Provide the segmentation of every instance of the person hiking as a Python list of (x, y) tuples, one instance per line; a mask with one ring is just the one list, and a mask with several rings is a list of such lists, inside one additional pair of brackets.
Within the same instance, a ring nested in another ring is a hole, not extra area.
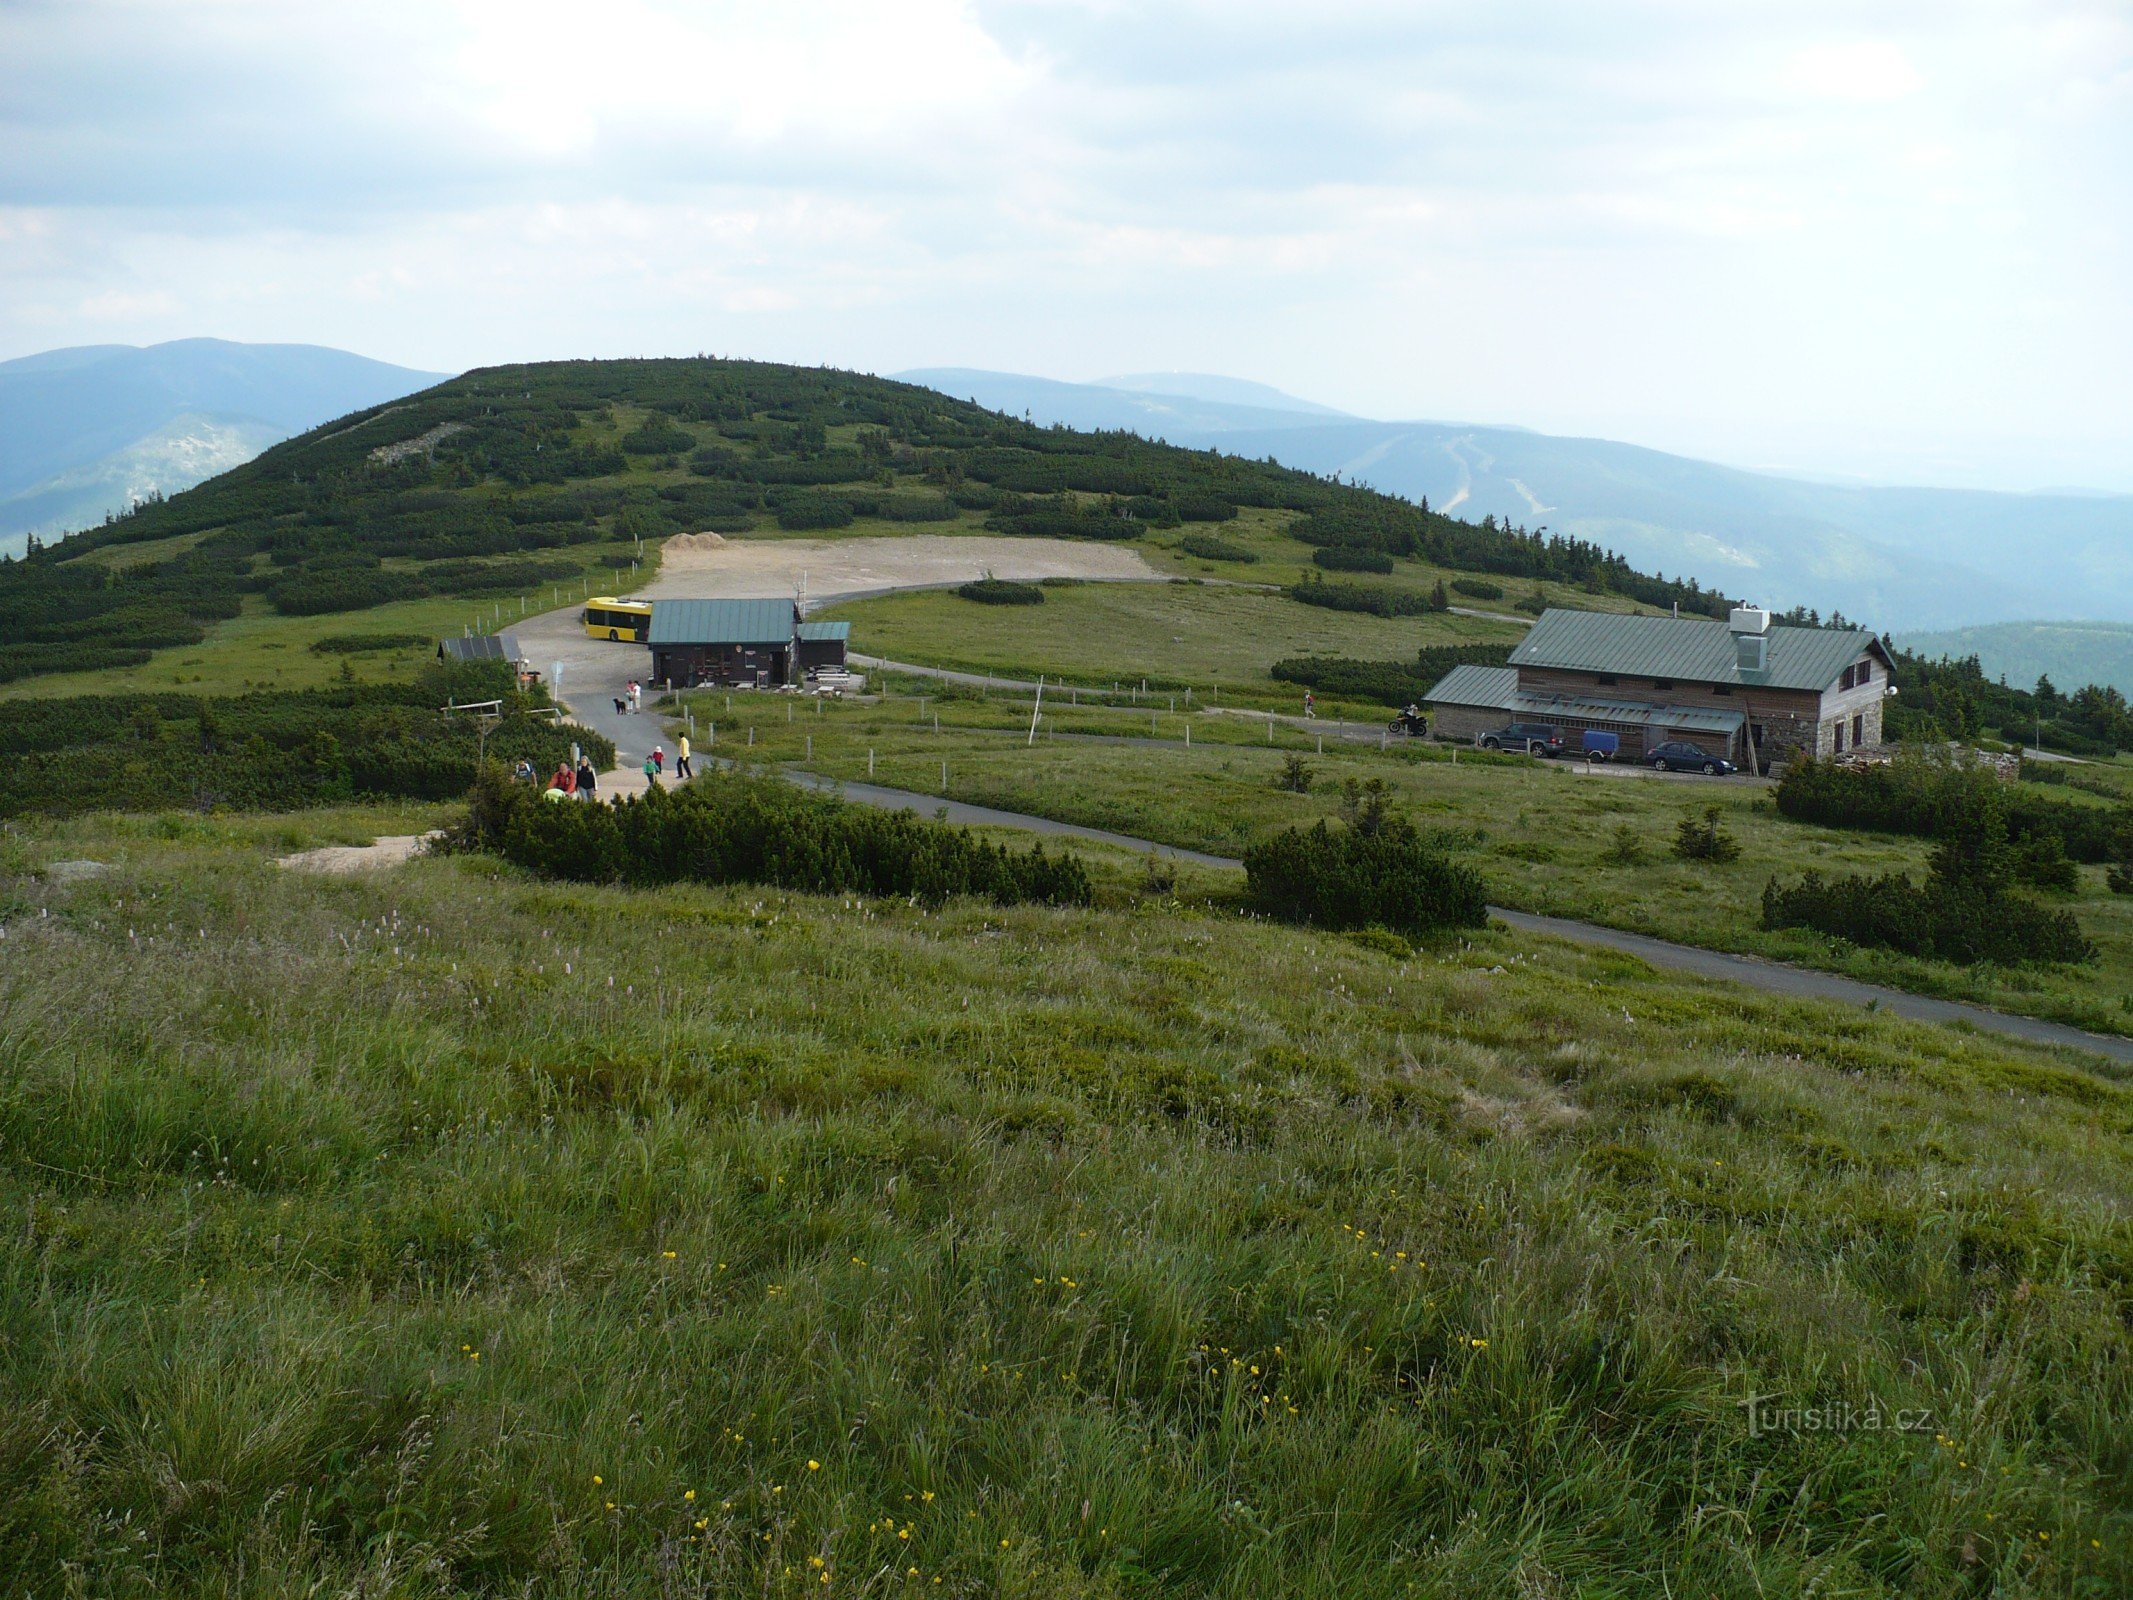
[(677, 754), (676, 775), (678, 780), (686, 780), (693, 776), (690, 741), (685, 733), (679, 737)]
[(576, 777), (574, 768), (566, 761), (560, 764), (551, 785), (567, 796), (574, 796), (576, 791)]
[(659, 768), (653, 759), (648, 757), (644, 763), (642, 769), (649, 788), (656, 789), (661, 788)]
[(535, 775), (535, 770), (529, 759), (522, 757), (515, 763), (513, 775), (516, 781), (527, 783), (533, 782)]
[(579, 797), (589, 801), (597, 799), (597, 775), (589, 759), (581, 759), (576, 771), (576, 786)]
[(1303, 700), (1304, 715), (1306, 719), (1315, 718), (1315, 698), (1312, 692), (1307, 689)]
[(663, 773), (665, 756), (663, 746), (655, 743), (650, 760), (658, 772)]

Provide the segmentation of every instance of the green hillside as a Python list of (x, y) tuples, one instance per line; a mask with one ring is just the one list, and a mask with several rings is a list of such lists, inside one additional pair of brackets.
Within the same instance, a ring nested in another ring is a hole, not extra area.
[(328, 811), (305, 820), (92, 818), (17, 828), (0, 856), (0, 1582), (8, 1595), (911, 1595), (1081, 1597), (2124, 1594), (2133, 1580), (2132, 1093), (2016, 1043), (1660, 976), (1631, 959), (1488, 930), (1421, 952), (1245, 920), (1206, 901), (1203, 881), (1138, 889), (1139, 862), (1097, 860), (1100, 906), (1075, 910), (804, 896), (736, 886), (570, 887), (465, 857), (322, 884), (270, 859), (377, 823)]
[(0, 568), (0, 683), (62, 676), (69, 692), (120, 671), (139, 687), (189, 683), (187, 650), (209, 644), (198, 666), (203, 692), (302, 680), (296, 652), (363, 611), (367, 628), (444, 632), (613, 583), (658, 539), (685, 530), (749, 536), (979, 530), (1112, 541), (1266, 514), (1318, 547), (1369, 547), (1451, 568), (1572, 584), (1597, 596), (1715, 610), (1718, 596), (1639, 573), (1595, 546), (1437, 517), (1404, 502), (1273, 465), (1158, 445), (1130, 436), (1037, 428), (913, 386), (828, 370), (706, 360), (549, 363), (479, 371), (277, 446), (241, 469)]
[(2049, 677), (2063, 691), (2090, 683), (2109, 686), (2133, 697), (2133, 623), (2088, 621), (2006, 623), (1902, 636), (1904, 647), (1927, 657), (1975, 658), (1985, 675), (2026, 689), (2034, 686), (2040, 677)]

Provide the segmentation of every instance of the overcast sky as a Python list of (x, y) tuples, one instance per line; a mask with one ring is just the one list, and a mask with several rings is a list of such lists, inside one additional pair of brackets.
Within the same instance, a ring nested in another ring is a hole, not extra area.
[(1497, 421), (1632, 440), (1740, 463), (1964, 484), (2133, 486), (2133, 6), (2122, 0), (1434, 0), (1276, 5), (1019, 0), (663, 4), (648, 0), (378, 0), (327, 6), (296, 0), (0, 0), (0, 357), (65, 345), (195, 336), (324, 343), (431, 370), (526, 358), (708, 351), (873, 370), (953, 363), (1077, 379), (1162, 368), (1238, 374), (1366, 415)]

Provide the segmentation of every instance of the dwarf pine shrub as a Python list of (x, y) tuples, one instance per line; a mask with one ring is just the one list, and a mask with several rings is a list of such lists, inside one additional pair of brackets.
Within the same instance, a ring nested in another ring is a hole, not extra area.
[(1402, 817), (1381, 816), (1373, 823), (1335, 828), (1323, 820), (1308, 829), (1292, 828), (1247, 849), (1244, 858), (1249, 898), (1258, 909), (1280, 918), (1341, 931), (1376, 927), (1409, 937), (1451, 928), (1484, 926), (1488, 914), (1483, 879), (1470, 867), (1452, 861)]
[(1002, 903), (1088, 904), (1093, 893), (1086, 869), (1074, 854), (1046, 852), (1041, 843), (1019, 853), (979, 839), (964, 829), (805, 792), (781, 780), (727, 773), (709, 773), (676, 791), (657, 790), (610, 806), (549, 802), (514, 784), (498, 795), (493, 780), (475, 789), (466, 836), (528, 869), (558, 878), (645, 886), (677, 882), (754, 883), (813, 893), (856, 893), (936, 903), (958, 895), (978, 896)]

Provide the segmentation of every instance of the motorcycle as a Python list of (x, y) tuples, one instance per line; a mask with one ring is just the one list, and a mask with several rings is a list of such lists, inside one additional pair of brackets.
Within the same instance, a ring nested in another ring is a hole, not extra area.
[(1402, 712), (1391, 719), (1387, 725), (1387, 732), (1408, 737), (1425, 737), (1428, 730), (1427, 718), (1424, 714)]

